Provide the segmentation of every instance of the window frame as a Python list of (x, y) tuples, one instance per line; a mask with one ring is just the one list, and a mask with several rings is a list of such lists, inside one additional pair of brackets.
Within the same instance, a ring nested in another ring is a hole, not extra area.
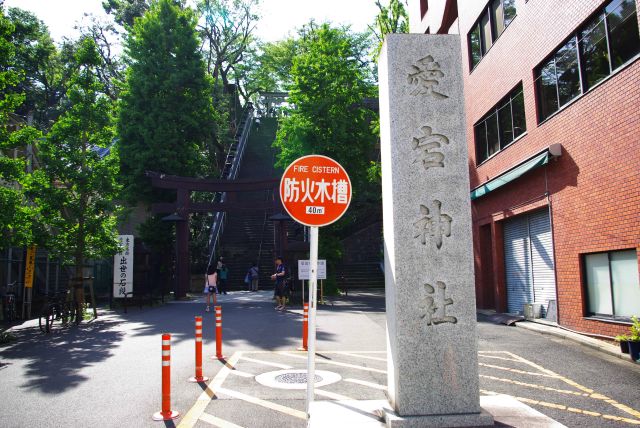
[[(582, 276), (583, 308), (583, 317), (586, 318), (612, 322), (627, 323), (631, 323), (631, 317), (616, 315), (614, 292), (614, 284), (611, 266), (611, 257), (612, 253), (616, 253), (628, 251), (634, 251), (636, 255), (637, 268), (640, 267), (640, 262), (638, 262), (638, 252), (636, 248), (624, 248), (620, 249), (585, 253), (580, 254), (581, 270)], [(612, 314), (600, 314), (591, 312), (589, 306), (589, 287), (587, 275), (587, 264), (586, 260), (588, 256), (600, 254), (607, 254), (607, 263), (611, 301), (610, 300)]]
[[(537, 123), (539, 126), (546, 122), (584, 96), (623, 70), (631, 64), (640, 58), (640, 50), (625, 62), (614, 69), (611, 54), (609, 26), (606, 16), (606, 8), (618, 0), (610, 0), (601, 5), (546, 56), (533, 70)], [(587, 25), (598, 15), (603, 17), (609, 67), (609, 73), (590, 87), (586, 80), (584, 52), (583, 51), (583, 40), (580, 36), (584, 32)], [(580, 93), (575, 96), (561, 105), (560, 99), (556, 59), (558, 52), (568, 44), (573, 38), (578, 64), (578, 73)], [(555, 80), (557, 109), (545, 117), (542, 116), (542, 111), (541, 92), (538, 81), (541, 77), (541, 70), (553, 61)], [(640, 23), (637, 23), (639, 34), (640, 32)], [(638, 11), (636, 5), (636, 15)]]
[[(523, 82), (520, 81), (473, 125), (473, 132), (476, 168), (512, 145), (523, 137), (527, 135), (527, 125), (524, 98), (524, 89)], [(511, 133), (512, 137), (511, 141), (503, 145), (502, 138), (503, 133), (500, 124), (500, 110), (508, 106), (511, 118)], [(523, 99), (522, 108), (523, 106), (524, 130), (517, 136), (515, 136), (514, 107), (514, 99), (521, 94)], [(498, 149), (494, 152), (490, 154), (489, 148), (490, 144), (488, 137), (488, 121), (494, 114), (497, 129), (498, 141)], [(486, 157), (480, 161), (477, 133), (476, 128), (482, 125), (484, 123), (485, 137), (485, 149)]]
[[(488, 0), (478, 17), (467, 34), (467, 40), (468, 56), (470, 69), (470, 73), (474, 70), (495, 44), (499, 38), (507, 29), (511, 25), (518, 15), (516, 6), (516, 13), (508, 24), (505, 24), (504, 15), (504, 1), (506, 0)], [(473, 54), (471, 48), (471, 33), (473, 33), (476, 28), (479, 28), (480, 58), (476, 64), (473, 63)], [(492, 11), (494, 1), (498, 1), (500, 2), (503, 19), (504, 29), (497, 35), (497, 28)], [(491, 45), (487, 50), (483, 27), (480, 23), (486, 15), (491, 35)]]

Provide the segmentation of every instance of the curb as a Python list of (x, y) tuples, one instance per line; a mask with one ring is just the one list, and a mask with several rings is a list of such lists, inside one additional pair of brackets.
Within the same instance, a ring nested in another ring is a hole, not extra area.
[(567, 339), (596, 350), (632, 363), (633, 364), (637, 364), (631, 360), (628, 354), (623, 354), (617, 346), (609, 344), (603, 341), (576, 333), (561, 329), (562, 328), (530, 321), (520, 321), (515, 324), (517, 327), (526, 329), (530, 331), (553, 336), (563, 339)]

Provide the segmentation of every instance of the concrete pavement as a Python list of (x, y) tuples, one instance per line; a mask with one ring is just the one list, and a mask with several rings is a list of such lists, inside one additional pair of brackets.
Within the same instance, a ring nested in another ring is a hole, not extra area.
[[(236, 292), (218, 298), (223, 310), (223, 352), (228, 359), (224, 362), (209, 358), (215, 353), (213, 312), (205, 313), (202, 300), (169, 303), (159, 307), (131, 308), (128, 314), (107, 311), (96, 321), (79, 326), (56, 329), (51, 335), (42, 335), (33, 320), (15, 328), (19, 341), (0, 348), (0, 421), (7, 427), (93, 426), (100, 427), (158, 427), (160, 423), (151, 421), (151, 415), (160, 409), (160, 333), (172, 332), (172, 409), (180, 411), (182, 417), (165, 425), (190, 426), (299, 427), (306, 426), (304, 380), (294, 371), (306, 369), (306, 354), (295, 350), (301, 345), (301, 309), (299, 305), (283, 313), (274, 311), (270, 290), (258, 293)], [(553, 418), (568, 426), (626, 426), (640, 424), (640, 402), (628, 392), (640, 377), (640, 366), (614, 358), (602, 367), (603, 359), (592, 352), (576, 353), (582, 347), (554, 336), (542, 336), (523, 329), (479, 323), (482, 401), (511, 426), (531, 426), (534, 420), (515, 409), (520, 403), (548, 422), (538, 426), (554, 426)], [(316, 397), (320, 418), (313, 420), (313, 426), (358, 426), (352, 419), (357, 418), (370, 426), (380, 426), (370, 403), (385, 403), (386, 370), (384, 295), (379, 291), (352, 292), (348, 297), (330, 299), (318, 310), (318, 340), (316, 366), (327, 383), (319, 387)], [(194, 315), (204, 316), (204, 374), (213, 379), (207, 385), (186, 382), (194, 371)], [(628, 384), (617, 388), (602, 382), (619, 374)], [(551, 345), (547, 337), (553, 337), (553, 346), (544, 355), (534, 355), (531, 351)], [(576, 370), (577, 363), (562, 364), (562, 359), (582, 361), (582, 370)], [(538, 332), (558, 328), (536, 325)], [(261, 383), (256, 376), (272, 380)]]

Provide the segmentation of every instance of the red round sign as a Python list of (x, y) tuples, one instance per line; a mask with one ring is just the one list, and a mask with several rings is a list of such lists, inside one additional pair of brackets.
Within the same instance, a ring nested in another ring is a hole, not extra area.
[(348, 175), (342, 166), (332, 159), (321, 155), (308, 155), (300, 158), (291, 163), (284, 172), (280, 184), (280, 197), (284, 207), (289, 215), (295, 220), (305, 225), (317, 227), (329, 225), (339, 219), (346, 211), (350, 203), (352, 194), (351, 183)]

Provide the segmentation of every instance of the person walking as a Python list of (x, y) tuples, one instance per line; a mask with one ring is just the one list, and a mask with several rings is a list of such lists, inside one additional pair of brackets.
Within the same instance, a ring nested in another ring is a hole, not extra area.
[(219, 287), (218, 294), (227, 294), (227, 289), (228, 269), (224, 261), (223, 257), (220, 257), (217, 264), (218, 274)]
[(248, 272), (249, 277), (250, 281), (250, 291), (258, 291), (259, 271), (258, 265), (254, 262)]
[(207, 271), (205, 277), (205, 285), (204, 292), (206, 296), (206, 306), (205, 311), (208, 312), (210, 311), (211, 297), (213, 295), (217, 292), (217, 269), (213, 266), (207, 266)]
[(286, 308), (286, 300), (288, 293), (288, 284), (286, 279), (287, 275), (287, 268), (283, 261), (282, 257), (277, 257), (275, 262), (276, 266), (276, 271), (270, 278), (276, 282), (275, 292), (276, 294), (276, 299), (277, 305), (275, 309), (279, 311), (284, 311)]

